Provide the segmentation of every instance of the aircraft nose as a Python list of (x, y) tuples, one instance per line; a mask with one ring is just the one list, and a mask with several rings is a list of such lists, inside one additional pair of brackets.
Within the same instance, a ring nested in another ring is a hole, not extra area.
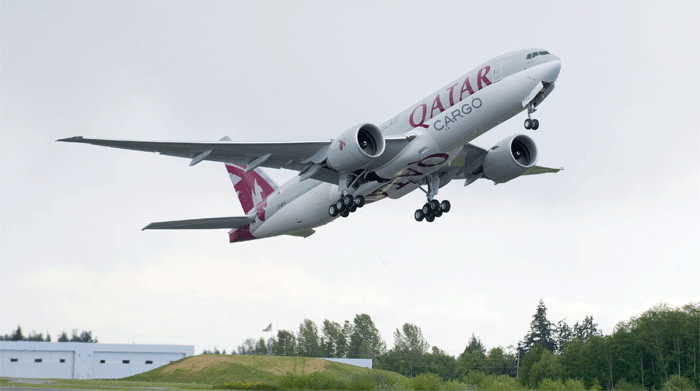
[(551, 82), (555, 82), (559, 75), (561, 68), (561, 61), (558, 57), (554, 56), (554, 58), (550, 61), (546, 63), (547, 68), (546, 76), (544, 81)]

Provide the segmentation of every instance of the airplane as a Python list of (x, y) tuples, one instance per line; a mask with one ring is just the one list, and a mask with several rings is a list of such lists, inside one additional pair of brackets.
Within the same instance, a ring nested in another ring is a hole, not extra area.
[[(537, 130), (540, 122), (531, 116), (553, 90), (561, 68), (561, 59), (541, 48), (515, 51), (493, 58), (436, 91), (380, 125), (365, 123), (350, 127), (335, 139), (305, 142), (232, 142), (227, 136), (217, 142), (171, 142), (92, 139), (79, 136), (57, 140), (61, 142), (82, 143), (108, 147), (149, 152), (189, 159), (191, 167), (205, 160), (224, 163), (246, 216), (155, 222), (142, 229), (229, 229), (229, 243), (286, 235), (308, 237), (319, 227), (341, 217), (345, 218), (363, 206), (386, 198), (397, 199), (417, 189), (426, 193), (426, 203), (414, 212), (414, 220), (432, 222), (451, 210), (450, 201), (437, 201), (438, 190), (453, 180), (464, 180), (464, 187), (481, 178), (501, 184), (523, 175), (555, 173), (562, 169), (537, 166), (538, 152), (534, 141), (525, 134), (511, 135), (487, 149), (471, 144), (474, 139), (503, 122), (526, 110), (525, 129)], [(261, 167), (299, 171), (297, 176), (279, 186), (265, 174)]]

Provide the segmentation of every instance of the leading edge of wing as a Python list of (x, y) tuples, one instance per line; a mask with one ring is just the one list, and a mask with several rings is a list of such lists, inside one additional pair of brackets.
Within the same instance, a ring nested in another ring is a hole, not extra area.
[(200, 157), (199, 161), (203, 160), (216, 161), (225, 163), (248, 164), (265, 156), (264, 162), (260, 162), (260, 166), (272, 168), (286, 168), (294, 170), (301, 170), (306, 167), (307, 161), (322, 149), (330, 144), (332, 140), (297, 142), (232, 142), (228, 141), (210, 142), (141, 141), (129, 140), (92, 139), (77, 136), (56, 140), (61, 142), (81, 143), (107, 147), (156, 153), (163, 155), (192, 159)]
[(243, 216), (241, 217), (232, 217), (210, 218), (159, 222), (152, 223), (142, 229), (142, 230), (153, 229), (225, 229), (240, 228), (247, 225), (251, 222), (250, 218)]

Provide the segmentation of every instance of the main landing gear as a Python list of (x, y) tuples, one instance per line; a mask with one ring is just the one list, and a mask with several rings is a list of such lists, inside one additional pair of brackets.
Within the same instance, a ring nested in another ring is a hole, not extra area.
[(415, 220), (419, 222), (424, 220), (424, 219), (428, 222), (433, 222), (436, 218), (441, 217), (443, 213), (449, 212), (451, 208), (450, 202), (446, 200), (439, 202), (438, 200), (432, 199), (424, 205), (421, 209), (417, 209), (414, 213)]
[(525, 129), (529, 129), (536, 130), (539, 128), (539, 121), (536, 119), (531, 119), (531, 114), (535, 112), (536, 110), (531, 102), (527, 105), (528, 117), (525, 121), (524, 124)]
[(348, 217), (349, 214), (355, 212), (358, 208), (362, 208), (365, 203), (365, 198), (361, 195), (354, 197), (350, 194), (345, 194), (337, 201), (329, 206), (328, 210), (330, 217), (335, 217), (339, 215), (342, 217)]
[(432, 174), (426, 177), (426, 181), (428, 186), (428, 191), (426, 191), (421, 188), (426, 194), (427, 198), (427, 202), (421, 209), (417, 209), (414, 213), (415, 220), (419, 222), (425, 220), (428, 222), (433, 222), (437, 218), (442, 216), (442, 214), (450, 211), (451, 205), (449, 201), (445, 200), (441, 202), (433, 198), (437, 195), (439, 186), (439, 176)]

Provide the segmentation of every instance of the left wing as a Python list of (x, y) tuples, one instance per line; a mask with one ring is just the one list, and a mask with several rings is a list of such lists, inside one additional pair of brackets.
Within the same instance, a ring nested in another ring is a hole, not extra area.
[[(488, 150), (469, 143), (464, 146), (462, 150), (452, 161), (449, 165), (439, 170), (439, 173), (444, 172), (449, 180), (456, 179), (465, 179), (464, 187), (483, 177), (482, 171), (484, 159)], [(533, 175), (547, 173), (556, 173), (564, 169), (562, 168), (553, 168), (543, 167), (535, 165), (521, 175)]]

